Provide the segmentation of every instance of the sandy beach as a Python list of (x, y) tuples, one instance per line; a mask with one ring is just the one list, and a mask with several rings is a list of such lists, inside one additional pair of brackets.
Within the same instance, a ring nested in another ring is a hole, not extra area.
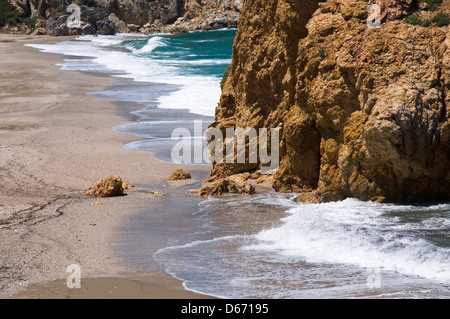
[[(55, 64), (63, 62), (58, 55), (45, 53), (23, 45), (29, 43), (55, 43), (69, 38), (31, 37), (24, 35), (0, 35), (1, 76), (0, 89), (0, 178), (3, 190), (0, 194), (0, 298), (203, 298), (208, 297), (185, 290), (180, 282), (156, 267), (153, 272), (140, 272), (124, 264), (114, 253), (113, 248), (118, 244), (115, 232), (133, 214), (161, 203), (162, 198), (149, 196), (149, 190), (159, 188), (173, 170), (187, 167), (158, 161), (148, 152), (126, 150), (123, 144), (136, 140), (137, 136), (113, 131), (114, 126), (128, 123), (112, 101), (88, 96), (86, 92), (94, 92), (115, 85), (115, 78), (62, 70)], [(111, 175), (118, 175), (126, 182), (136, 186), (127, 192), (127, 196), (103, 199), (89, 197), (84, 194), (91, 184)], [(81, 270), (81, 288), (67, 289), (67, 265), (78, 264)], [(156, 238), (150, 250), (156, 251), (164, 245), (164, 241)], [(201, 166), (194, 169), (207, 172), (209, 167)]]

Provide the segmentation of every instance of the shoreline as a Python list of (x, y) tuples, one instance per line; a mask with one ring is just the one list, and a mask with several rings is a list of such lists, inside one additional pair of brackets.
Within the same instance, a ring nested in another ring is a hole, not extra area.
[[(423, 238), (423, 232), (410, 234), (397, 230), (413, 224), (407, 219), (418, 217), (413, 207), (390, 212), (382, 203), (374, 212), (370, 204), (346, 202), (319, 206), (299, 204), (288, 214), (293, 198), (281, 198), (281, 204), (276, 200), (242, 198), (243, 202), (228, 206), (226, 197), (215, 203), (202, 202), (199, 214), (194, 213), (200, 198), (185, 193), (188, 188), (195, 189), (209, 172), (209, 166), (171, 164), (157, 160), (156, 153), (127, 149), (127, 143), (140, 140), (138, 136), (116, 128), (140, 120), (127, 112), (138, 108), (138, 103), (94, 97), (88, 93), (120, 90), (134, 85), (125, 80), (73, 71), (63, 71), (54, 65), (62, 59), (22, 45), (34, 39), (30, 37), (0, 48), (4, 58), (2, 62), (6, 81), (0, 83), (0, 135), (0, 179), (6, 187), (0, 196), (0, 224), (10, 215), (16, 223), (0, 225), (0, 298), (113, 298), (117, 299), (140, 298), (188, 299), (227, 296), (253, 296), (253, 286), (262, 298), (284, 295), (288, 298), (308, 297), (345, 298), (447, 297), (447, 286), (428, 279), (429, 274), (445, 274), (445, 255), (439, 243), (417, 247), (417, 238)], [(271, 227), (277, 247), (290, 247), (289, 242), (305, 242), (284, 259), (276, 246), (256, 256), (235, 254), (237, 247), (252, 235)], [(101, 199), (85, 197), (84, 192), (94, 182), (111, 174), (119, 175), (126, 182), (137, 186), (122, 197)], [(72, 264), (81, 266), (81, 289), (68, 289), (66, 267)], [(231, 274), (232, 281), (216, 280), (221, 269), (239, 270), (250, 269), (252, 274), (238, 285), (241, 273)], [(193, 180), (181, 182), (167, 182), (168, 175), (180, 167), (192, 173)], [(323, 258), (325, 265), (295, 259), (309, 254), (300, 250), (312, 242), (315, 248), (313, 258)], [(405, 238), (413, 243), (405, 246), (412, 255), (404, 256), (394, 247), (397, 238)], [(445, 239), (445, 228), (435, 225), (422, 230), (434, 241), (435, 233)], [(354, 261), (355, 245), (362, 248), (362, 261), (380, 267), (380, 272)], [(196, 247), (187, 253), (177, 250), (176, 246), (198, 242), (215, 244)], [(372, 274), (379, 274), (383, 284), (374, 291), (367, 283)], [(384, 269), (387, 260), (398, 259), (394, 267), (407, 267), (400, 271)], [(325, 252), (331, 243), (333, 249), (342, 252), (336, 261)], [(389, 230), (393, 234), (390, 241), (372, 241)], [(422, 259), (427, 267), (424, 277), (416, 276), (416, 271), (422, 271)], [(382, 263), (374, 262), (372, 252), (382, 256)], [(170, 245), (173, 256), (159, 251)], [(155, 196), (149, 193), (154, 190), (161, 190), (166, 194)], [(246, 287), (246, 279), (262, 278)], [(393, 250), (384, 251), (385, 243), (394, 244)], [(44, 37), (34, 40), (40, 42), (57, 40)], [(205, 267), (212, 260), (220, 261), (212, 267)], [(405, 214), (405, 220), (397, 220), (397, 213)], [(270, 278), (273, 272), (281, 273), (282, 277)], [(197, 294), (195, 290), (208, 291), (210, 295)], [(365, 232), (367, 224), (371, 225), (372, 232)], [(162, 116), (170, 114), (159, 108)], [(243, 289), (244, 295), (233, 289)], [(168, 124), (163, 130), (172, 131)], [(444, 210), (439, 216), (446, 218)]]
[[(45, 53), (23, 45), (27, 43), (54, 43), (75, 38), (0, 34), (3, 78), (0, 100), (0, 133), (2, 140), (0, 158), (0, 178), (8, 188), (0, 197), (0, 298), (178, 298), (210, 298), (208, 296), (185, 290), (181, 282), (156, 267), (154, 272), (141, 272), (124, 265), (114, 254), (113, 248), (117, 243), (114, 233), (118, 226), (123, 225), (129, 217), (151, 207), (161, 205), (161, 198), (149, 198), (149, 191), (158, 188), (174, 169), (200, 170), (206, 172), (208, 167), (186, 166), (160, 162), (149, 152), (124, 149), (124, 143), (139, 140), (136, 136), (115, 131), (113, 127), (133, 122), (124, 118), (114, 101), (90, 96), (86, 92), (97, 92), (114, 85), (117, 79), (78, 72), (61, 70), (56, 64), (62, 62), (58, 55)], [(135, 185), (135, 189), (126, 191), (127, 196), (112, 198), (89, 198), (83, 194), (93, 183), (111, 175), (119, 175), (125, 182)], [(65, 269), (71, 264), (81, 265), (82, 289), (68, 289), (65, 285), (68, 274)]]

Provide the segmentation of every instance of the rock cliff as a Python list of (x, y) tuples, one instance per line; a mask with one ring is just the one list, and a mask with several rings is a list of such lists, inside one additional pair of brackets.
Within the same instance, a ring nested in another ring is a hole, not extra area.
[[(403, 18), (417, 11), (425, 16), (440, 12), (449, 13), (450, 6), (447, 0), (434, 12), (422, 4), (427, 1), (397, 0), (381, 1), (381, 28), (368, 28), (368, 1), (348, 0), (255, 0), (243, 2), (233, 53), (231, 69), (223, 88), (221, 99), (216, 111), (216, 120), (210, 127), (224, 129), (228, 127), (280, 128), (280, 167), (270, 181), (278, 192), (300, 192), (299, 201), (327, 202), (352, 197), (364, 200), (399, 202), (414, 202), (450, 200), (450, 27), (431, 22), (421, 25), (407, 23)], [(246, 171), (257, 171), (262, 164), (215, 164), (210, 175), (224, 177)]]
[[(20, 12), (21, 16), (47, 20), (48, 34), (53, 35), (88, 34), (92, 33), (103, 34), (108, 34), (116, 32), (131, 31), (144, 33), (167, 32), (185, 32), (195, 30), (206, 30), (237, 26), (238, 14), (242, 6), (242, 0), (129, 0), (10, 0), (14, 7)], [(78, 5), (82, 8), (81, 19), (84, 29), (65, 28), (64, 23), (69, 15), (66, 11), (67, 6), (72, 3)], [(96, 21), (88, 21), (94, 16), (98, 17)], [(40, 33), (45, 32), (41, 26)], [(112, 19), (108, 19), (112, 14), (114, 15)], [(120, 27), (116, 27), (119, 22)], [(125, 29), (123, 23), (127, 25)]]

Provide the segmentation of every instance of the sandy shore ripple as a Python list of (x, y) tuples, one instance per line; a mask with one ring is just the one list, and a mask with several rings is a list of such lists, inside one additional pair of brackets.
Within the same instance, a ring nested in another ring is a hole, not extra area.
[[(124, 265), (114, 256), (113, 247), (117, 244), (114, 229), (134, 213), (158, 204), (159, 198), (150, 198), (147, 193), (148, 189), (159, 184), (174, 170), (183, 166), (163, 163), (154, 159), (150, 153), (126, 150), (123, 146), (126, 142), (137, 140), (135, 136), (113, 131), (114, 126), (127, 123), (125, 119), (115, 114), (117, 108), (113, 102), (88, 96), (86, 92), (99, 91), (114, 84), (114, 78), (60, 70), (56, 64), (63, 62), (58, 55), (45, 53), (23, 45), (27, 43), (55, 43), (72, 38), (31, 37), (20, 35), (0, 35), (0, 67), (1, 71), (0, 92), (0, 177), (2, 188), (0, 195), (0, 298), (202, 298), (206, 296), (186, 291), (179, 281), (159, 270), (152, 273), (140, 273)], [(87, 197), (84, 193), (91, 184), (110, 175), (119, 175), (123, 180), (136, 186), (127, 196), (99, 200)], [(78, 264), (82, 272), (82, 289), (68, 289), (66, 285), (67, 274), (66, 269), (69, 264)]]

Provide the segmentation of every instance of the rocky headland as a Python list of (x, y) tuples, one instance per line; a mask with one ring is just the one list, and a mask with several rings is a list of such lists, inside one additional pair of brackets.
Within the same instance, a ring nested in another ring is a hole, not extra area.
[[(56, 36), (99, 34), (104, 35), (133, 32), (147, 34), (166, 32), (176, 33), (200, 30), (207, 30), (236, 27), (240, 11), (242, 7), (242, 0), (115, 0), (111, 1), (105, 0), (10, 0), (12, 7), (8, 7), (19, 17), (12, 20), (8, 15), (2, 25), (0, 18), (0, 26), (7, 32), (29, 33)], [(68, 19), (72, 12), (67, 12), (69, 4), (75, 4), (79, 6), (80, 25), (76, 27), (68, 25)], [(9, 0), (0, 0), (5, 2)]]
[[(380, 2), (380, 27), (369, 27), (368, 21), (370, 1), (350, 0), (330, 0), (326, 1), (306, 0), (244, 0), (240, 16), (229, 75), (224, 82), (220, 103), (216, 109), (216, 121), (210, 126), (224, 131), (228, 128), (280, 128), (280, 164), (276, 174), (264, 178), (276, 191), (300, 193), (299, 201), (325, 202), (345, 199), (349, 197), (382, 202), (411, 202), (448, 201), (450, 197), (450, 30), (448, 23), (450, 0), (392, 0)], [(212, 179), (217, 180), (244, 172), (259, 173), (261, 163), (231, 164), (216, 164), (211, 171)]]

